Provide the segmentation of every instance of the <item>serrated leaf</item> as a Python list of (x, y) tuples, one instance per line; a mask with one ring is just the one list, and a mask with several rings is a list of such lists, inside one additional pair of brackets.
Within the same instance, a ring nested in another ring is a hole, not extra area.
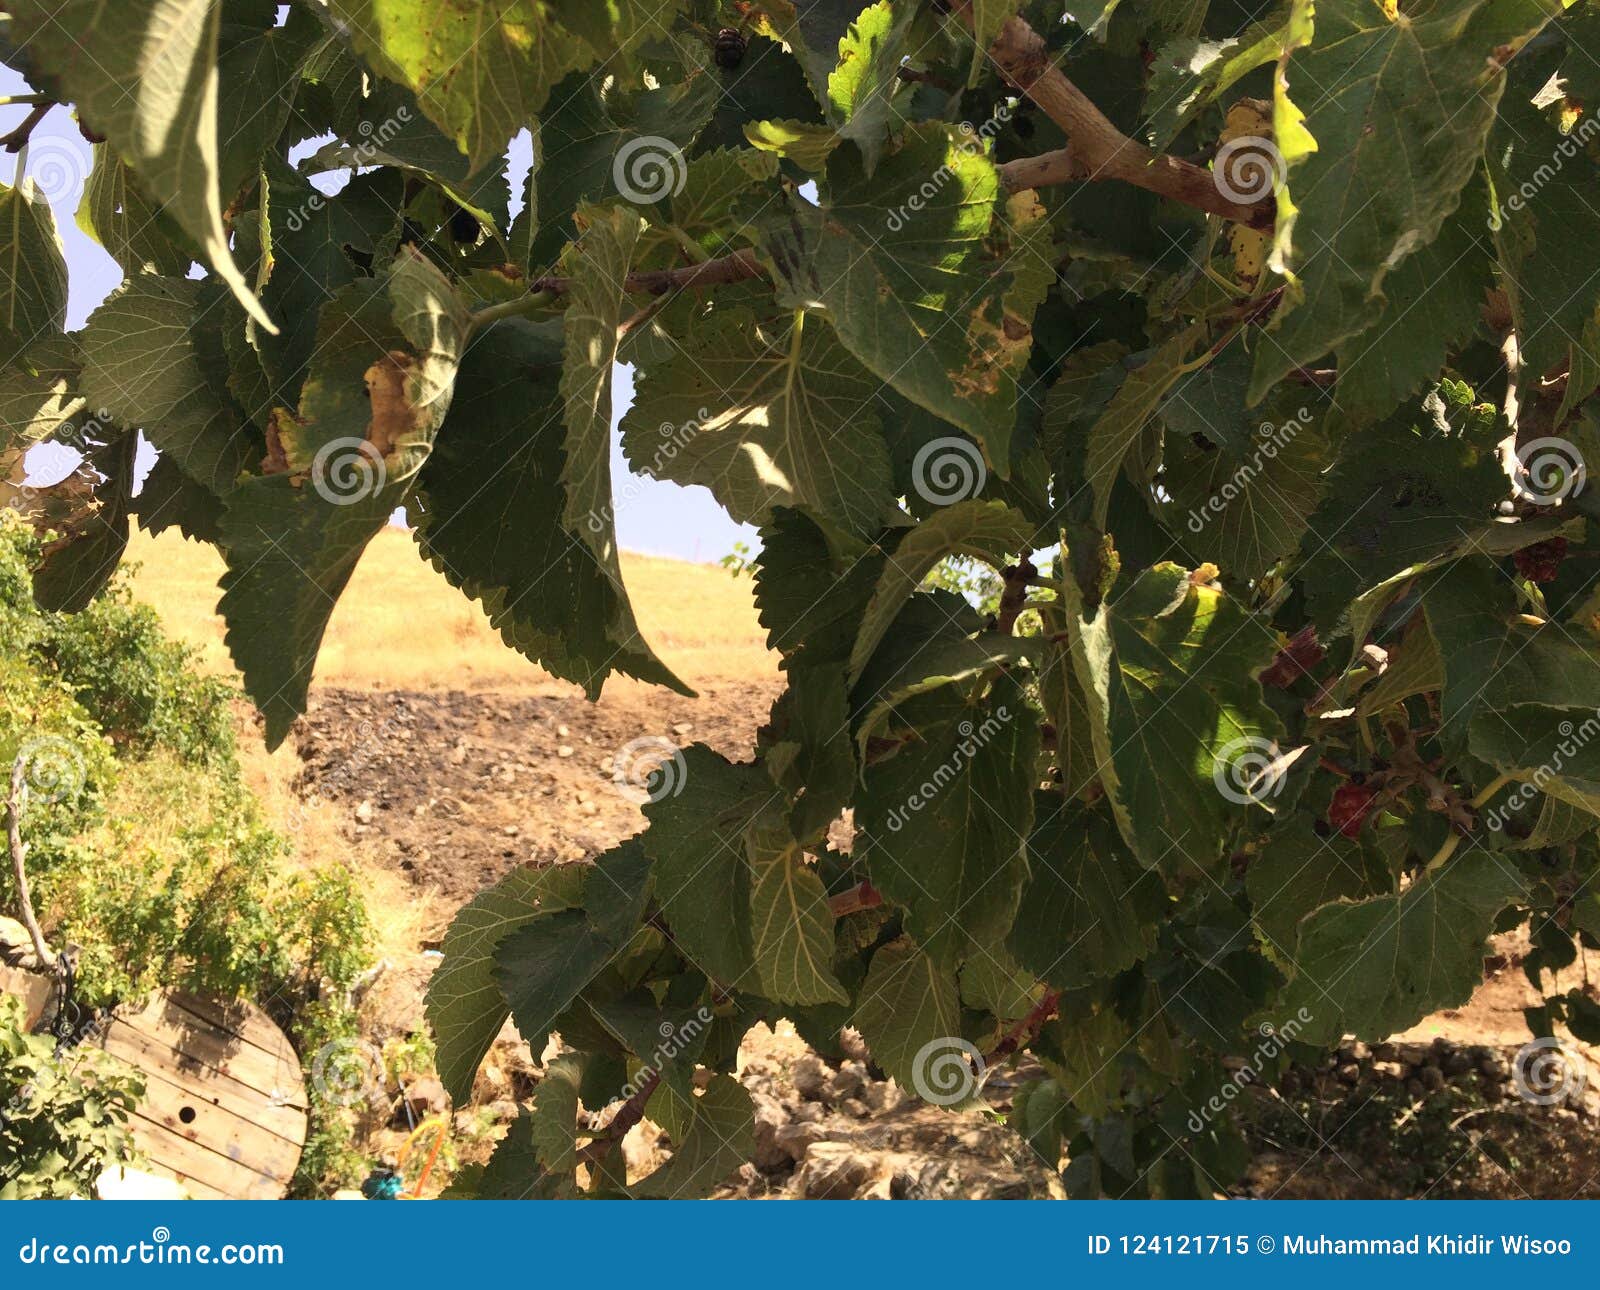
[(867, 1043), (874, 1060), (904, 1089), (922, 1096), (931, 1085), (940, 1094), (943, 1086), (932, 1082), (929, 1062), (952, 1056), (951, 1046), (961, 1038), (959, 993), (954, 973), (939, 967), (909, 940), (902, 938), (878, 949), (871, 961), (852, 1022)]
[(79, 357), (71, 341), (61, 338), (35, 347), (21, 362), (0, 370), (0, 458), (32, 446), (35, 442), (71, 428), (87, 403), (78, 390), (80, 380)]
[(457, 913), (442, 943), (443, 960), (427, 983), (426, 1013), (436, 1046), (435, 1068), (453, 1103), (459, 1107), (468, 1103), (476, 1071), (510, 1012), (493, 978), (494, 950), (501, 940), (539, 915), (577, 907), (581, 900), (582, 866), (519, 867), (475, 897)]
[(709, 330), (695, 348), (656, 366), (639, 381), (635, 401), (622, 422), (623, 448), (635, 470), (679, 484), (704, 484), (738, 522), (762, 523), (776, 506), (802, 506), (856, 534), (873, 534), (897, 512), (887, 449), (880, 426), (879, 383), (839, 343), (825, 322), (796, 311), (773, 325), (761, 325), (739, 312)]
[(1600, 718), (1592, 705), (1564, 709), (1530, 702), (1478, 712), (1469, 727), (1469, 746), (1472, 754), (1525, 784), (1534, 784), (1549, 796), (1600, 817)]
[(205, 283), (142, 275), (129, 279), (91, 314), (79, 339), (83, 359), (82, 390), (90, 405), (124, 424), (140, 428), (157, 448), (172, 455), (189, 475), (217, 494), (226, 493), (248, 464), (255, 437), (246, 419), (232, 402), (223, 386), (224, 372), (208, 363), (196, 337), (197, 316), (208, 297)]
[(833, 922), (822, 881), (806, 862), (800, 847), (780, 819), (756, 823), (747, 834), (750, 885), (752, 949), (758, 990), (763, 997), (786, 1004), (849, 1003), (849, 998), (831, 970), (834, 945)]
[(1239, 36), (1219, 40), (1193, 35), (1178, 36), (1158, 50), (1151, 65), (1145, 100), (1152, 107), (1145, 131), (1148, 144), (1158, 151), (1166, 151), (1176, 136), (1205, 105), (1216, 101), (1248, 73), (1279, 58), (1285, 37), (1281, 25), (1265, 22), (1253, 25)]
[(1025, 840), (1032, 812), (1038, 737), (1036, 720), (1016, 686), (998, 681), (986, 701), (971, 703), (957, 690), (940, 691), (909, 700), (897, 710), (892, 728), (905, 745), (891, 757), (866, 765), (856, 819), (860, 833), (855, 854), (865, 859), (873, 884), (891, 901), (905, 908), (906, 928), (931, 960), (949, 969), (1002, 938), (1013, 921), (1027, 870)]
[(1297, 1040), (1330, 1044), (1346, 1034), (1373, 1041), (1401, 1032), (1436, 1010), (1465, 1004), (1483, 979), (1483, 955), (1496, 915), (1523, 895), (1522, 881), (1505, 861), (1480, 850), (1460, 855), (1397, 894), (1328, 905), (1304, 918), (1294, 956), (1296, 974), (1286, 992), (1281, 1012), (1310, 1017)]
[(1010, 555), (1021, 555), (1032, 548), (1032, 525), (1003, 502), (972, 499), (947, 506), (923, 521), (904, 538), (888, 558), (861, 617), (860, 626), (848, 660), (851, 683), (858, 680), (901, 609), (926, 576), (941, 560), (954, 556), (969, 556), (1000, 567)]
[(532, 1096), (530, 1134), (535, 1157), (540, 1166), (554, 1174), (571, 1174), (577, 1167), (577, 1121), (580, 1108), (578, 1087), (582, 1077), (583, 1062), (574, 1054), (561, 1054), (546, 1066)]
[(1284, 961), (1293, 964), (1301, 920), (1322, 906), (1341, 901), (1353, 901), (1393, 892), (1394, 883), (1385, 863), (1371, 855), (1363, 845), (1337, 836), (1319, 837), (1309, 816), (1298, 814), (1266, 837), (1258, 854), (1251, 856), (1245, 878), (1254, 920), (1274, 952)]
[(133, 168), (145, 189), (197, 244), (209, 265), (257, 321), (271, 331), (274, 327), (232, 259), (222, 217), (217, 114), (217, 63), (222, 0), (133, 0), (110, 7), (101, 0), (21, 0), (11, 7), (15, 40), (28, 46), (41, 63), (56, 71), (79, 110)]
[(883, 152), (885, 137), (901, 119), (894, 99), (907, 89), (899, 74), (906, 47), (906, 36), (917, 6), (902, 1), (880, 0), (861, 11), (838, 46), (839, 62), (828, 78), (825, 107), (841, 139), (854, 141), (861, 150), (867, 175), (874, 171)]
[(10, 365), (36, 341), (60, 334), (65, 326), (67, 298), (67, 271), (51, 207), (30, 178), (15, 188), (0, 184), (0, 365)]
[(1313, 150), (1284, 146), (1293, 164), (1288, 181), (1293, 217), (1285, 220), (1281, 202), (1274, 264), (1282, 262), (1296, 286), (1273, 318), (1274, 343), (1259, 347), (1251, 392), (1257, 398), (1295, 367), (1309, 367), (1367, 327), (1391, 269), (1437, 236), (1482, 156), (1504, 83), (1501, 46), (1517, 47), (1561, 9), (1560, 0), (1431, 0), (1401, 13), (1363, 0), (1318, 0), (1311, 46), (1293, 51), (1282, 74)]
[(1039, 819), (1026, 844), (1029, 876), (1006, 944), (1019, 963), (1036, 976), (1061, 989), (1075, 989), (1133, 966), (1149, 952), (1169, 903), (1161, 876), (1145, 868), (1125, 847), (1109, 818), (1071, 807), (1058, 795), (1041, 793), (1035, 814)]
[[(653, 680), (659, 665), (639, 640), (623, 593), (588, 546), (561, 524), (565, 500), (561, 482), (564, 434), (559, 393), (561, 350), (559, 334), (520, 318), (499, 322), (476, 335), (463, 360), (458, 388), (432, 454), (419, 476), (414, 535), (425, 556), (452, 584), (479, 601), (506, 643), (552, 674), (580, 685), (592, 699), (613, 671)], [(486, 461), (498, 463), (486, 474)]]
[(763, 811), (780, 797), (760, 765), (730, 763), (701, 743), (684, 750), (677, 791), (643, 807), (650, 824), (643, 843), (655, 863), (657, 896), (676, 943), (696, 966), (725, 985), (737, 985), (754, 967), (751, 921), (750, 876), (746, 852), (748, 830)]
[(587, 42), (573, 38), (548, 16), (548, 6), (539, 0), (489, 0), (464, 8), (452, 0), (332, 0), (331, 9), (349, 27), (354, 45), (375, 66), (414, 91), (422, 111), (456, 142), (475, 172), (504, 150), (513, 134), (540, 114), (553, 86), (570, 72), (593, 65), (597, 53)]
[(680, 1199), (703, 1196), (753, 1154), (755, 1147), (753, 1101), (742, 1085), (730, 1075), (716, 1075), (695, 1102), (694, 1116), (688, 1133), (666, 1164), (641, 1180), (629, 1190), (639, 1196), (666, 1199)]
[(184, 277), (194, 257), (184, 244), (184, 238), (159, 205), (147, 199), (133, 173), (108, 144), (96, 144), (93, 150), (93, 165), (75, 218), (80, 228), (99, 243), (126, 274), (152, 273), (175, 278)]
[(616, 544), (610, 475), (610, 439), (612, 423), (612, 383), (626, 301), (623, 286), (644, 221), (625, 209), (587, 208), (579, 214), (586, 231), (564, 261), (574, 280), (564, 321), (561, 393), (566, 423), (563, 526), (583, 541), (620, 595), (610, 623), (616, 639), (632, 648), (638, 660), (635, 674), (688, 695), (694, 693), (648, 652), (625, 597)]
[(292, 6), (283, 25), (274, 23), (275, 11), (261, 15), (269, 20), (260, 24), (232, 21), (235, 12), (225, 1), (218, 50), (217, 124), (219, 192), (226, 209), (236, 196), (259, 172), (262, 155), (274, 148), (290, 118), (303, 64), (324, 37), (322, 26), (312, 11)]
[(828, 158), (819, 211), (806, 208), (768, 228), (767, 247), (786, 282), (785, 304), (825, 308), (844, 345), (868, 368), (907, 398), (975, 436), (998, 474), (1008, 475), (1018, 376), (1031, 347), (1031, 312), (1013, 312), (1019, 302), (1007, 298), (1015, 273), (1036, 274), (1038, 249), (1029, 250), (1044, 210), (1024, 193), (1010, 203), (1004, 197), (993, 161), (957, 132), (932, 124), (908, 127), (901, 146), (868, 176), (857, 149), (837, 148)]
[(404, 257), (386, 280), (365, 280), (347, 287), (323, 312), (316, 361), (303, 389), (298, 417), (277, 417), (288, 472), (248, 479), (228, 494), (222, 532), (229, 564), (219, 608), (227, 623), (228, 647), (265, 719), (268, 747), (277, 747), (304, 706), (313, 668), (327, 622), (366, 545), (408, 495), (447, 409), (466, 333), (467, 319), (449, 284), (434, 267), (415, 257)]
[(1170, 338), (1150, 352), (1143, 362), (1128, 373), (1117, 392), (1088, 431), (1085, 474), (1093, 496), (1093, 521), (1096, 527), (1104, 528), (1114, 485), (1125, 461), (1159, 404), (1183, 374), (1187, 358), (1204, 337), (1204, 328), (1189, 328)]
[(745, 123), (744, 134), (749, 143), (756, 148), (791, 161), (807, 172), (818, 174), (824, 170), (829, 156), (840, 141), (840, 135), (830, 126), (802, 121), (784, 120), (763, 120)]
[(1070, 574), (1061, 584), (1068, 609), (1074, 667), (1087, 699), (1098, 767), (1124, 836), (1144, 864), (1177, 873), (1208, 867), (1216, 858), (1233, 804), (1218, 786), (1240, 755), (1272, 746), (1280, 724), (1265, 703), (1256, 676), (1276, 653), (1275, 637), (1221, 590), (1194, 583), (1186, 571), (1170, 563), (1153, 566), (1087, 620), (1082, 617), (1081, 597)]

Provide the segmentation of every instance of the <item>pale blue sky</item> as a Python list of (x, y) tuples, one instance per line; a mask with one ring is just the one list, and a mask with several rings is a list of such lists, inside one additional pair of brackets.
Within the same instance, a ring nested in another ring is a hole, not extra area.
[[(619, 438), (613, 423), (612, 465), (619, 543), (626, 549), (696, 561), (716, 561), (740, 541), (754, 545), (755, 530), (733, 522), (703, 487), (684, 487), (633, 475), (622, 456)], [(76, 329), (121, 280), (121, 271), (100, 246), (76, 227), (75, 212), (91, 163), (91, 151), (66, 108), (55, 108), (33, 132), (27, 170), (50, 196), (69, 269), (68, 329)], [(531, 152), (526, 134), (512, 145), (511, 175), (514, 207), (519, 206)], [(616, 372), (614, 416), (618, 421), (633, 401), (632, 370), (622, 365)], [(61, 455), (42, 451), (29, 460), (42, 481), (63, 470)], [(17, 73), (0, 65), (0, 95), (24, 93), (30, 89)], [(12, 128), (28, 113), (25, 107), (0, 107), (0, 133)], [(0, 158), (0, 180), (11, 182), (5, 158)]]

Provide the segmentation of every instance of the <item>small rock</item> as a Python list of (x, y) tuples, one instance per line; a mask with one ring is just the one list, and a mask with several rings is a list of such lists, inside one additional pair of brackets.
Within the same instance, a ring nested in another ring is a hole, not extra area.
[(1352, 1086), (1360, 1082), (1361, 1070), (1359, 1063), (1351, 1061), (1340, 1064), (1337, 1068), (1335, 1073), (1341, 1082)]
[(859, 1096), (867, 1082), (867, 1070), (862, 1062), (847, 1060), (841, 1064), (837, 1073), (829, 1083), (826, 1094), (827, 1099), (831, 1102), (841, 1102)]
[(692, 723), (686, 722), (677, 723), (672, 726), (673, 733), (681, 736), (685, 736), (693, 732), (694, 727)]
[(559, 738), (564, 739), (570, 736), (570, 729), (566, 724), (557, 725), (556, 733)]
[(795, 1186), (800, 1195), (809, 1199), (851, 1199), (867, 1188), (875, 1172), (873, 1162), (846, 1144), (819, 1142), (809, 1150), (796, 1175)]
[(1457, 1049), (1445, 1055), (1440, 1064), (1441, 1071), (1447, 1076), (1453, 1077), (1466, 1074), (1474, 1068), (1474, 1062), (1470, 1055)]
[(354, 808), (354, 817), (360, 824), (370, 824), (374, 817), (374, 806), (370, 800), (364, 799)]
[(1407, 1068), (1399, 1061), (1375, 1061), (1370, 1069), (1376, 1078), (1392, 1080), (1400, 1080), (1405, 1078)]
[(455, 765), (459, 765), (463, 764), (467, 757), (467, 748), (464, 742), (459, 742), (451, 749), (448, 760)]
[(874, 1115), (882, 1115), (890, 1113), (899, 1107), (906, 1098), (896, 1084), (890, 1080), (882, 1082), (869, 1082), (860, 1094), (860, 1098)]
[(868, 1119), (873, 1113), (865, 1102), (858, 1098), (849, 1098), (839, 1104), (840, 1111), (857, 1119)]
[(1504, 1059), (1497, 1055), (1492, 1054), (1483, 1058), (1479, 1061), (1478, 1068), (1481, 1074), (1493, 1081), (1502, 1082), (1510, 1078), (1509, 1069)]
[(574, 756), (574, 749), (569, 745), (560, 745), (557, 749), (557, 754), (558, 758), (566, 759)]
[(814, 1145), (828, 1141), (829, 1130), (819, 1124), (795, 1120), (773, 1132), (775, 1145), (782, 1149), (790, 1160), (797, 1163), (803, 1160)]
[(1399, 1047), (1392, 1043), (1380, 1043), (1372, 1046), (1372, 1056), (1374, 1060), (1384, 1062), (1393, 1063), (1401, 1060)]
[(790, 1079), (799, 1093), (809, 1100), (821, 1100), (825, 1097), (834, 1073), (816, 1054), (806, 1053), (795, 1061), (790, 1070)]
[(796, 1161), (788, 1147), (778, 1139), (778, 1133), (788, 1125), (788, 1118), (782, 1106), (772, 1098), (757, 1094), (753, 1096), (754, 1108), (754, 1132), (755, 1148), (750, 1160), (762, 1172), (769, 1173), (788, 1169)]
[(509, 824), (504, 827), (503, 832), (506, 837), (516, 837), (520, 832), (520, 827), (514, 824)]
[(1418, 1068), (1418, 1077), (1426, 1090), (1430, 1091), (1437, 1091), (1443, 1088), (1447, 1082), (1444, 1072), (1439, 1066), (1429, 1065)]

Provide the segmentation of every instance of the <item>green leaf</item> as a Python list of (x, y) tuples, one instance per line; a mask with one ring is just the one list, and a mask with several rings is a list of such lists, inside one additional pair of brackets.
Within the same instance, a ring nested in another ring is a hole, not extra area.
[(259, 173), (263, 154), (275, 148), (289, 120), (303, 65), (325, 36), (314, 12), (292, 6), (283, 25), (274, 25), (275, 11), (265, 10), (261, 24), (231, 20), (233, 9), (224, 0), (217, 61), (217, 134), (219, 142), (218, 175), (219, 192), (226, 208)]
[(946, 1092), (935, 1067), (941, 1059), (958, 1059), (961, 1037), (958, 988), (954, 974), (938, 966), (909, 940), (902, 938), (880, 948), (872, 958), (852, 1022), (867, 1043), (874, 1060), (905, 1090), (926, 1097), (930, 1088), (937, 1097)]
[(857, 681), (909, 597), (938, 562), (952, 556), (970, 556), (1000, 568), (1009, 555), (1026, 553), (1032, 546), (1032, 528), (1025, 519), (1003, 502), (972, 499), (945, 507), (913, 528), (888, 559), (865, 608), (848, 661), (851, 681)]
[(172, 455), (189, 475), (218, 495), (227, 492), (249, 461), (256, 439), (247, 419), (227, 395), (222, 367), (211, 362), (202, 347), (197, 317), (205, 305), (218, 303), (204, 283), (143, 275), (129, 279), (90, 315), (80, 339), (84, 365), (81, 387), (90, 404), (122, 423), (141, 428), (157, 448)]
[(172, 278), (183, 278), (195, 256), (187, 246), (185, 237), (161, 207), (144, 195), (134, 174), (108, 144), (94, 145), (93, 166), (75, 218), (81, 230), (101, 244), (126, 275), (153, 273)]
[(496, 884), (482, 891), (457, 913), (442, 943), (443, 960), (428, 982), (425, 1011), (436, 1043), (436, 1069), (454, 1105), (467, 1105), (477, 1070), (510, 1012), (493, 978), (494, 951), (501, 940), (542, 914), (578, 907), (584, 866), (549, 866), (516, 868)]
[(622, 423), (623, 447), (631, 465), (641, 473), (682, 484), (704, 484), (738, 522), (764, 523), (775, 506), (800, 506), (857, 534), (873, 534), (897, 512), (887, 448), (880, 429), (879, 382), (847, 352), (822, 320), (797, 312), (770, 326), (737, 312), (710, 328), (695, 348), (657, 365), (639, 381), (635, 401)]
[(568, 73), (594, 64), (597, 51), (550, 19), (543, 0), (487, 0), (464, 8), (453, 0), (332, 0), (330, 8), (348, 27), (355, 47), (373, 66), (414, 91), (422, 111), (461, 147), (475, 172), (505, 150), (512, 135), (539, 115), (552, 88)]
[(796, 510), (781, 507), (761, 533), (761, 555), (755, 578), (755, 599), (761, 625), (768, 631), (767, 646), (785, 656), (785, 667), (791, 670), (803, 664), (843, 666), (850, 656), (867, 603), (873, 595), (885, 565), (883, 556), (872, 551), (864, 552), (831, 540), (828, 532), (813, 519)]
[(676, 943), (699, 969), (729, 987), (740, 983), (754, 967), (747, 837), (749, 828), (778, 795), (760, 764), (732, 764), (701, 743), (684, 750), (679, 779), (681, 790), (644, 805), (650, 824), (643, 843), (655, 863), (657, 896)]
[(987, 51), (1006, 23), (1022, 6), (1022, 0), (973, 0), (970, 9), (973, 29), (972, 36), (974, 47), (972, 63), (968, 78), (969, 87), (977, 85), (989, 63)]
[(888, 899), (906, 909), (906, 928), (931, 960), (948, 969), (1001, 940), (1012, 923), (1027, 870), (1025, 841), (1031, 820), (1038, 739), (1036, 720), (1015, 685), (999, 682), (985, 702), (971, 703), (957, 690), (942, 691), (906, 701), (896, 712), (891, 728), (905, 745), (891, 757), (865, 766), (857, 819), (861, 834), (854, 854), (865, 858), (873, 883)]
[(299, 414), (288, 428), (279, 420), (288, 472), (248, 479), (229, 494), (222, 528), (228, 561), (219, 608), (227, 623), (227, 646), (264, 716), (269, 747), (277, 747), (304, 706), (318, 649), (329, 618), (366, 545), (408, 495), (449, 404), (468, 319), (443, 274), (419, 257), (403, 257), (387, 280), (365, 280), (345, 288), (323, 312), (315, 364), (303, 388)]
[(1283, 26), (1265, 22), (1248, 27), (1240, 36), (1218, 40), (1194, 35), (1177, 36), (1155, 53), (1145, 97), (1151, 109), (1145, 132), (1150, 147), (1165, 152), (1182, 129), (1208, 104), (1216, 102), (1243, 77), (1263, 65), (1276, 61), (1284, 48)]
[(1279, 723), (1265, 703), (1256, 676), (1276, 654), (1276, 640), (1264, 623), (1254, 621), (1234, 600), (1210, 585), (1196, 585), (1186, 570), (1166, 562), (1143, 572), (1128, 588), (1085, 621), (1074, 579), (1063, 579), (1075, 671), (1088, 700), (1092, 736), (1101, 776), (1123, 834), (1143, 863), (1176, 874), (1208, 869), (1216, 861), (1234, 803), (1220, 786), (1232, 782), (1229, 769), (1273, 747)]
[(1158, 873), (1145, 869), (1125, 847), (1110, 819), (1068, 805), (1058, 794), (1041, 793), (1035, 813), (1039, 819), (1027, 843), (1028, 879), (1006, 944), (1021, 966), (1059, 989), (1076, 989), (1134, 966), (1152, 949), (1162, 916), (1168, 912), (1167, 893)]
[(1157, 406), (1183, 374), (1188, 355), (1204, 339), (1204, 328), (1189, 328), (1158, 345), (1139, 366), (1130, 371), (1107, 406), (1088, 431), (1086, 476), (1093, 493), (1093, 523), (1100, 528), (1104, 528), (1114, 484), (1127, 456), (1144, 431)]
[(830, 969), (834, 947), (833, 924), (823, 883), (781, 820), (756, 822), (748, 833), (752, 944), (757, 984), (761, 995), (780, 1004), (849, 1003), (849, 997)]
[(616, 640), (633, 650), (635, 674), (688, 695), (694, 693), (651, 655), (640, 634), (625, 596), (616, 546), (610, 475), (613, 370), (617, 361), (619, 330), (627, 304), (623, 286), (644, 221), (624, 209), (584, 208), (579, 217), (585, 231), (581, 242), (573, 245), (563, 263), (573, 278), (564, 324), (563, 363), (560, 385), (566, 423), (563, 526), (582, 540), (620, 596), (609, 623)]
[(1600, 815), (1600, 723), (1592, 705), (1566, 709), (1525, 702), (1477, 713), (1469, 728), (1469, 746), (1473, 755), (1526, 784), (1533, 784), (1549, 796), (1595, 815)]
[(790, 120), (764, 120), (746, 123), (744, 134), (749, 143), (758, 149), (789, 160), (807, 172), (817, 175), (825, 169), (828, 157), (840, 142), (840, 135), (831, 127), (814, 123)]
[(0, 365), (10, 365), (36, 341), (60, 334), (65, 326), (67, 298), (67, 271), (52, 211), (31, 178), (15, 188), (0, 184)]
[(1273, 831), (1250, 861), (1245, 877), (1254, 921), (1279, 959), (1293, 964), (1301, 921), (1315, 910), (1338, 901), (1356, 901), (1393, 892), (1394, 882), (1386, 864), (1361, 844), (1335, 836), (1319, 837), (1309, 816), (1301, 813)]
[(1423, 876), (1399, 894), (1328, 905), (1304, 918), (1294, 958), (1297, 972), (1286, 992), (1281, 1012), (1310, 1018), (1297, 1038), (1310, 1043), (1333, 1043), (1346, 1034), (1374, 1041), (1401, 1032), (1440, 1008), (1463, 1006), (1483, 979), (1483, 954), (1497, 914), (1523, 895), (1522, 880), (1503, 860), (1480, 850), (1457, 856), (1440, 869)]
[(1435, 0), (1392, 15), (1370, 0), (1318, 0), (1311, 46), (1292, 52), (1282, 76), (1311, 141), (1303, 155), (1297, 142), (1278, 139), (1290, 161), (1288, 219), (1281, 201), (1275, 255), (1291, 276), (1292, 292), (1273, 317), (1273, 342), (1259, 347), (1251, 394), (1255, 400), (1296, 367), (1310, 367), (1368, 326), (1392, 268), (1437, 237), (1484, 152), (1504, 83), (1501, 46), (1518, 47), (1560, 10), (1560, 0)]
[[(464, 357), (455, 395), (433, 451), (419, 476), (414, 535), (425, 557), (455, 586), (479, 601), (506, 643), (553, 675), (578, 684), (594, 699), (613, 670), (651, 680), (659, 664), (640, 642), (623, 593), (585, 542), (562, 526), (564, 431), (560, 410), (561, 341), (555, 329), (512, 318), (478, 332)], [(484, 462), (497, 462), (497, 469), (485, 473)]]
[(41, 440), (74, 427), (87, 402), (77, 391), (80, 382), (79, 357), (72, 343), (64, 337), (37, 345), (17, 364), (0, 370), (0, 460)]
[(1030, 191), (1005, 200), (993, 162), (953, 129), (929, 124), (907, 128), (902, 146), (868, 176), (857, 149), (837, 148), (828, 158), (820, 211), (806, 207), (768, 229), (767, 246), (787, 284), (784, 302), (799, 307), (823, 306), (844, 344), (863, 364), (912, 401), (975, 436), (998, 474), (1008, 474), (1017, 378), (1031, 345), (1031, 304), (1008, 295), (1016, 275), (1036, 277), (1047, 260), (1036, 245), (1044, 213)]
[(1173, 511), (1183, 513), (1184, 549), (1191, 557), (1212, 561), (1231, 577), (1255, 580), (1298, 549), (1323, 492), (1323, 475), (1329, 456), (1327, 440), (1307, 409), (1301, 408), (1305, 420), (1292, 416), (1262, 422), (1243, 453), (1169, 441), (1164, 476), (1171, 491)]
[(578, 1090), (583, 1071), (582, 1060), (570, 1053), (557, 1057), (546, 1066), (532, 1096), (530, 1133), (535, 1156), (539, 1165), (554, 1174), (573, 1174), (577, 1165), (577, 1124), (580, 1107)]
[(630, 1191), (644, 1198), (679, 1199), (704, 1196), (755, 1152), (754, 1107), (748, 1091), (730, 1075), (715, 1075), (695, 1103), (695, 1114), (688, 1133), (667, 1163), (637, 1183)]
[(825, 109), (837, 128), (839, 139), (854, 141), (861, 150), (865, 171), (870, 175), (876, 168), (885, 144), (885, 136), (904, 120), (894, 102), (908, 88), (898, 75), (906, 49), (906, 36), (917, 6), (903, 1), (897, 7), (893, 0), (881, 0), (863, 9), (839, 44), (839, 64), (828, 76)]
[(98, 0), (22, 0), (11, 6), (14, 40), (57, 74), (80, 112), (134, 170), (144, 188), (197, 244), (205, 260), (245, 307), (268, 331), (274, 328), (232, 259), (222, 217), (217, 106), (217, 60), (222, 11), (221, 0), (145, 0), (109, 6)]

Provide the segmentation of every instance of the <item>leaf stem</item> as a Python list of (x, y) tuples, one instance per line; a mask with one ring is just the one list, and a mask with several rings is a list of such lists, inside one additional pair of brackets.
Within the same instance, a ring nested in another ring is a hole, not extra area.
[(487, 306), (471, 316), (471, 330), (476, 332), (505, 318), (521, 317), (545, 308), (554, 302), (557, 293), (546, 290), (535, 292), (525, 296)]

